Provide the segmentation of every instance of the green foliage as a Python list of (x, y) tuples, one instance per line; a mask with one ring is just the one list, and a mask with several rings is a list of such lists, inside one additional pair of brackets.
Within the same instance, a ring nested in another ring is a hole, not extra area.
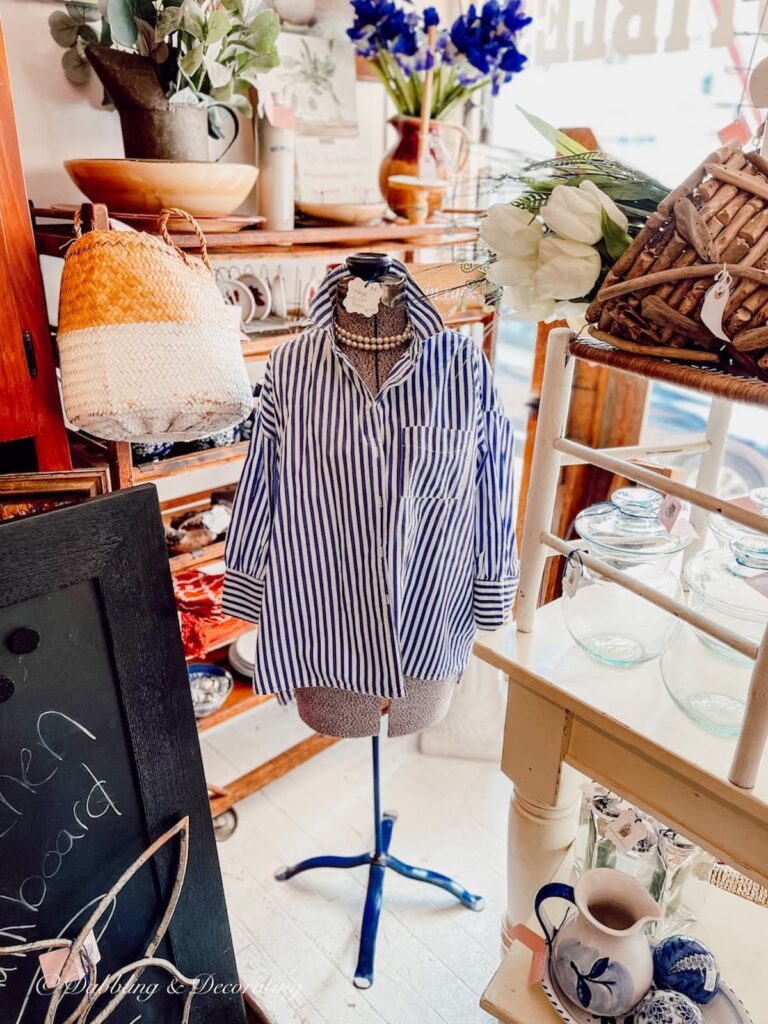
[[(89, 73), (89, 65), (84, 55), (85, 44), (95, 42), (130, 49), (153, 60), (169, 97), (175, 102), (203, 105), (223, 102), (249, 117), (252, 113), (249, 90), (258, 85), (258, 77), (279, 64), (276, 44), (280, 29), (279, 16), (257, 0), (99, 0), (99, 7), (83, 2), (66, 2), (64, 11), (55, 11), (48, 20), (54, 41), (67, 50), (62, 61), (68, 79), (76, 84), (86, 83)], [(219, 111), (211, 111), (211, 131), (215, 136), (220, 129)], [(97, 36), (96, 25), (101, 21), (101, 36)]]
[(93, 25), (101, 20), (101, 15), (98, 8), (86, 3), (67, 2), (63, 11), (54, 11), (48, 18), (51, 35), (55, 42), (67, 51), (62, 55), (62, 66), (67, 80), (76, 85), (83, 85), (89, 78), (90, 66), (84, 55), (84, 47), (89, 43), (94, 43), (100, 40)]
[(138, 38), (138, 29), (134, 12), (135, 5), (134, 0), (107, 0), (106, 11), (106, 19), (110, 25), (114, 41), (121, 46), (131, 48), (136, 45)]
[(603, 208), (601, 216), (601, 225), (603, 233), (603, 237), (608, 254), (613, 262), (619, 259), (631, 244), (631, 236), (625, 231), (608, 216), (607, 212)]
[[(516, 185), (519, 190), (512, 203), (536, 215), (547, 201), (552, 191), (559, 185), (579, 186), (585, 180), (591, 181), (615, 202), (629, 220), (629, 238), (636, 234), (670, 190), (657, 180), (624, 164), (601, 151), (589, 151), (579, 146), (580, 151), (544, 160), (529, 161), (523, 168), (521, 173), (502, 175), (494, 182), (500, 186)], [(541, 133), (554, 145), (565, 145), (568, 138), (532, 115), (526, 115), (532, 124), (545, 126)], [(622, 244), (617, 237), (615, 246)]]
[(572, 156), (586, 153), (587, 149), (560, 130), (556, 129), (541, 118), (527, 112), (518, 106), (518, 109), (529, 122), (556, 150), (561, 155), (568, 155)]

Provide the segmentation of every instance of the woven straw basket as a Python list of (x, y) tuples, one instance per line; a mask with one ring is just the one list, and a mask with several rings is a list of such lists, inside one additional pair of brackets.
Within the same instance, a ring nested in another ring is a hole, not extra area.
[[(216, 286), (203, 235), (195, 221), (182, 210), (165, 210), (159, 221), (163, 241), (140, 231), (93, 231), (83, 235), (76, 217), (74, 241), (66, 257), (61, 285), (58, 336), (64, 406), (72, 424), (98, 437), (113, 440), (153, 442), (195, 439), (229, 427), (247, 418), (252, 408), (252, 393), (240, 346), (239, 310), (227, 305)], [(200, 237), (202, 259), (191, 257), (172, 245), (166, 223), (170, 216), (188, 218)]]

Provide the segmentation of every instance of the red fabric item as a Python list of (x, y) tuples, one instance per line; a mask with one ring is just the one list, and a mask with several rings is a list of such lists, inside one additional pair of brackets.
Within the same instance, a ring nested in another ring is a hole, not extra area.
[(224, 578), (224, 574), (210, 574), (194, 568), (175, 576), (173, 581), (177, 607), (180, 612), (182, 642), (187, 658), (204, 658), (209, 651), (222, 647), (240, 634), (242, 630), (242, 622), (221, 612)]

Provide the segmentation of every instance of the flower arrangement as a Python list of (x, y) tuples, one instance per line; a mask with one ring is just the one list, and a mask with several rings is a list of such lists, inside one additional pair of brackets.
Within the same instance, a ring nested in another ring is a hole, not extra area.
[(172, 102), (199, 105), (225, 103), (249, 117), (253, 115), (248, 93), (260, 74), (279, 64), (276, 43), (279, 32), (279, 16), (257, 0), (100, 0), (98, 7), (85, 3), (66, 2), (65, 10), (52, 13), (49, 23), (54, 40), (66, 50), (62, 60), (66, 76), (77, 85), (87, 81), (90, 68), (85, 52), (86, 45), (97, 42), (151, 59), (167, 96)]
[[(440, 28), (440, 18), (434, 7), (427, 7), (421, 15), (414, 9), (402, 7), (392, 0), (352, 0), (355, 16), (354, 25), (347, 31), (357, 53), (368, 61), (382, 80), (399, 113), (408, 116), (420, 116), (425, 72), (434, 67), (433, 89), (430, 118), (441, 119), (474, 92), (490, 86), (494, 94), (517, 73), (523, 69), (526, 58), (518, 49), (519, 34), (533, 20), (524, 13), (522, 0), (509, 0), (505, 3), (489, 0), (479, 9), (473, 4), (447, 28)], [(434, 36), (434, 46), (430, 47), (427, 40)]]
[(512, 203), (491, 205), (479, 233), (493, 255), (483, 269), (487, 294), (501, 299), (513, 319), (542, 321), (582, 315), (611, 265), (621, 256), (668, 190), (657, 181), (629, 168), (600, 151), (591, 151), (531, 115), (525, 115), (562, 154), (551, 160), (530, 162), (522, 175), (513, 179), (522, 189)]

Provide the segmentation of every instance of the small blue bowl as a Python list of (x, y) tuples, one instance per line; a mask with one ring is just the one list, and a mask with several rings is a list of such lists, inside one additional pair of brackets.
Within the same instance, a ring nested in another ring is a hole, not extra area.
[(212, 663), (198, 663), (188, 665), (188, 672), (195, 718), (203, 718), (217, 711), (226, 701), (232, 691), (234, 684), (232, 675), (220, 666)]

